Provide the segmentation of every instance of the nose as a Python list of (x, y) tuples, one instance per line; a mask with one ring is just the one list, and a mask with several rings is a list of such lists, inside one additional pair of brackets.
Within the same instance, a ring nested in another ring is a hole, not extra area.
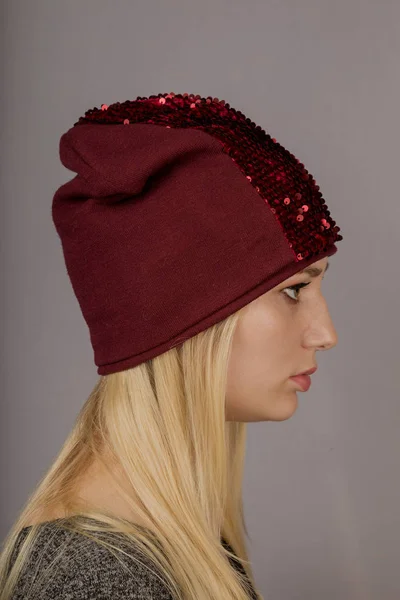
[(338, 336), (328, 309), (325, 299), (322, 297), (320, 306), (311, 317), (310, 327), (307, 330), (307, 336), (306, 343), (307, 347), (319, 350), (328, 350), (336, 346), (338, 342)]
[(338, 341), (336, 331), (333, 326), (333, 333), (332, 333), (328, 336), (328, 340), (317, 347), (317, 350), (328, 350), (336, 346)]

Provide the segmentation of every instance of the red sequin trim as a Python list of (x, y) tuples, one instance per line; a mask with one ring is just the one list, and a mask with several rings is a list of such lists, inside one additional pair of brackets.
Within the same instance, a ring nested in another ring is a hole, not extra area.
[(177, 128), (190, 128), (202, 130), (220, 141), (225, 151), (232, 159), (266, 203), (278, 221), (297, 261), (310, 257), (324, 251), (333, 244), (343, 239), (339, 233), (340, 229), (332, 218), (321, 193), (314, 179), (301, 162), (259, 126), (223, 100), (211, 97), (203, 98), (198, 95), (188, 94), (176, 94), (172, 93), (140, 97), (135, 100), (115, 103), (88, 110), (75, 125), (91, 122), (102, 124), (122, 124), (149, 123)]

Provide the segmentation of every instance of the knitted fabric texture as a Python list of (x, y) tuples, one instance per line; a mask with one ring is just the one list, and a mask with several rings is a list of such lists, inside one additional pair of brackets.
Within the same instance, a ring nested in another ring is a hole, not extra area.
[[(68, 531), (59, 526), (57, 520), (41, 523), (38, 538), (18, 579), (17, 585), (11, 600), (24, 600), (29, 589), (35, 592), (32, 598), (43, 600), (85, 600), (89, 599), (104, 600), (143, 600), (147, 599), (172, 600), (172, 596), (161, 574), (149, 558), (143, 555), (124, 540), (124, 534), (108, 539), (113, 545), (134, 556), (135, 562), (120, 554), (118, 558), (103, 546), (78, 533)], [(243, 575), (249, 588), (249, 598), (255, 600), (257, 596), (239, 560), (228, 557), (231, 566)], [(23, 542), (32, 527), (25, 527), (20, 532), (14, 547), (10, 567), (14, 563)], [(223, 537), (220, 542), (226, 549), (235, 554), (228, 542)], [(59, 553), (58, 560), (54, 559)], [(121, 559), (126, 568), (120, 563)]]
[(261, 128), (222, 100), (191, 95), (169, 93), (103, 106), (88, 111), (60, 139), (61, 164), (77, 174), (54, 193), (52, 209), (53, 220), (62, 244), (67, 271), (89, 331), (98, 373), (102, 375), (128, 369), (165, 352), (219, 322), (315, 261), (334, 254), (342, 237), (315, 180), (298, 159)]

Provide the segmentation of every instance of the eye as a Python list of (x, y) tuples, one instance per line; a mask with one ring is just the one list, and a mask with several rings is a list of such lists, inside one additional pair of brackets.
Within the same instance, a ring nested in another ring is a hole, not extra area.
[[(309, 283), (300, 283), (283, 289), (282, 292), (284, 292), (287, 298), (291, 301), (296, 303), (299, 301), (298, 296), (300, 292), (300, 288), (301, 289), (309, 285), (312, 282), (307, 282)], [(297, 296), (298, 297), (294, 298), (285, 293), (287, 289), (296, 292)]]

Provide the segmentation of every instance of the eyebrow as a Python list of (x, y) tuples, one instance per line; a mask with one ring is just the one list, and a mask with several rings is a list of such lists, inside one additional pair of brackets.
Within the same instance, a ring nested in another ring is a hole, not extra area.
[(319, 276), (322, 273), (326, 273), (329, 267), (329, 261), (326, 266), (325, 270), (315, 267), (310, 267), (306, 268), (303, 270), (298, 272), (297, 274), (306, 274), (310, 276), (311, 278), (315, 278)]

